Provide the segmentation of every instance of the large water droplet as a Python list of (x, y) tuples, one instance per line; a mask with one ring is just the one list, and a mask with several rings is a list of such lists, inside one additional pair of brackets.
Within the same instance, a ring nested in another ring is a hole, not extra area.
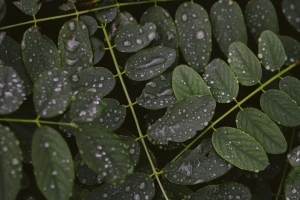
[(147, 36), (148, 40), (152, 41), (156, 36), (156, 32), (154, 31), (150, 31), (152, 32), (149, 32)]
[(68, 40), (66, 47), (67, 50), (71, 52), (74, 52), (77, 48), (79, 45), (81, 43), (75, 40), (76, 37), (74, 35), (71, 40)]
[(126, 48), (127, 47), (131, 46), (131, 42), (127, 40), (126, 41), (125, 40), (123, 44)]
[(186, 21), (188, 17), (186, 13), (184, 13), (181, 17), (182, 21)]
[(203, 39), (205, 36), (205, 34), (203, 30), (199, 30), (198, 32), (197, 30), (196, 37), (198, 39)]
[(139, 194), (136, 194), (133, 196), (134, 200), (140, 200), (141, 198)]
[(148, 82), (147, 85), (151, 87), (156, 87), (156, 83), (154, 82)]
[(78, 60), (79, 59), (71, 59), (67, 58), (66, 57), (65, 62), (67, 65), (71, 65), (71, 66), (76, 64)]
[(136, 44), (140, 45), (141, 43), (142, 45), (142, 40), (140, 39), (136, 39)]
[(68, 26), (70, 30), (75, 30), (76, 28), (75, 21), (74, 23), (73, 21), (69, 23)]
[(165, 62), (165, 58), (156, 58), (147, 63), (141, 65), (137, 67), (138, 69), (147, 68), (151, 66), (161, 64)]

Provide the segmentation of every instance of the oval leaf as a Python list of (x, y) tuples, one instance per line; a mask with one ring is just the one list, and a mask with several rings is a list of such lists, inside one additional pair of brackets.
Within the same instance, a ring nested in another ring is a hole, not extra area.
[(41, 8), (42, 4), (39, 0), (21, 0), (13, 2), (14, 4), (15, 5), (24, 13), (31, 16), (36, 14), (39, 10)]
[[(296, 40), (293, 38), (286, 36), (277, 35), (277, 36), (280, 40), (284, 48), (285, 52), (285, 65), (290, 65), (295, 62), (295, 61), (300, 60), (300, 43)], [(300, 18), (299, 19), (300, 21)]]
[(291, 150), (287, 156), (288, 160), (292, 167), (300, 167), (300, 146), (299, 146), (295, 147), (295, 148)]
[(284, 191), (286, 199), (292, 200), (296, 200), (300, 198), (300, 178), (299, 180), (300, 174), (300, 167), (296, 167), (291, 170), (287, 176), (284, 183)]
[(93, 64), (97, 64), (103, 57), (105, 53), (105, 48), (103, 43), (98, 39), (94, 37), (91, 37), (90, 40), (92, 46), (93, 54)]
[(294, 100), (295, 100), (298, 105), (300, 105), (300, 81), (297, 79), (293, 77), (288, 76), (283, 78), (282, 78), (279, 83), (279, 89), (286, 93)]
[(293, 27), (299, 32), (300, 32), (300, 2), (297, 0), (283, 0), (282, 3), (282, 10), (286, 18)]
[[(96, 11), (95, 14), (96, 18), (102, 23), (108, 23), (112, 21), (116, 16), (118, 11), (118, 7), (116, 6), (117, 7), (113, 7)], [(97, 7), (103, 7), (112, 5), (116, 3), (115, 0), (103, 0), (99, 1), (94, 1), (97, 2)]]
[(93, 17), (86, 15), (80, 15), (79, 18), (87, 27), (89, 34), (89, 36), (92, 36), (97, 30), (98, 23), (97, 22)]

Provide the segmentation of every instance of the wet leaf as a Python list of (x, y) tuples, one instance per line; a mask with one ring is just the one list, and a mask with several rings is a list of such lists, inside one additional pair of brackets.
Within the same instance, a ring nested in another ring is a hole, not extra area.
[(59, 9), (65, 11), (74, 10), (75, 8), (74, 3), (76, 3), (76, 0), (69, 0), (67, 3), (63, 4), (60, 6), (59, 5)]
[(136, 166), (139, 160), (141, 151), (140, 152), (140, 147), (139, 143), (135, 138), (127, 136), (120, 135), (120, 139), (124, 141), (123, 142), (127, 145), (129, 149), (128, 148), (129, 153), (131, 156), (132, 161), (134, 166)]
[(93, 54), (93, 64), (97, 64), (103, 57), (105, 53), (105, 48), (103, 43), (98, 39), (94, 37), (91, 37), (90, 40), (92, 46)]
[[(172, 183), (171, 181), (170, 183), (167, 179), (162, 179), (160, 180), (162, 184), (166, 194), (167, 194), (168, 198), (172, 199), (173, 200), (180, 200), (184, 199), (184, 197), (189, 195), (193, 193), (193, 192), (191, 189), (186, 186)], [(158, 200), (165, 200), (165, 199), (161, 191), (162, 190), (157, 190), (155, 196), (158, 197)], [(155, 200), (155, 197), (154, 198)]]
[[(140, 173), (149, 174), (153, 173), (153, 171), (150, 165), (149, 166), (149, 161), (146, 153), (144, 148), (140, 148), (140, 155), (139, 160), (137, 164), (134, 169), (135, 173)], [(155, 157), (152, 151), (148, 148), (148, 150), (149, 154), (155, 168), (156, 167), (157, 169), (157, 162)]]
[(0, 20), (1, 22), (6, 13), (6, 4), (4, 0), (0, 0)]
[(291, 25), (299, 32), (300, 32), (300, 2), (296, 0), (283, 0), (282, 3), (282, 10), (286, 18)]
[(284, 48), (285, 52), (285, 65), (290, 65), (296, 61), (300, 59), (300, 43), (296, 40), (290, 37), (286, 36), (277, 35), (277, 36), (280, 40)]
[(87, 15), (81, 15), (79, 16), (79, 20), (80, 20), (86, 25), (88, 30), (89, 36), (91, 36), (97, 31), (98, 25), (97, 21), (92, 17)]
[(288, 76), (286, 76), (280, 80), (279, 85), (280, 90), (281, 90), (287, 94), (294, 100), (295, 100), (298, 105), (300, 105), (300, 81), (296, 78)]
[(38, 0), (21, 0), (13, 2), (15, 6), (16, 6), (24, 13), (28, 15), (34, 15), (38, 12), (42, 5), (42, 3)]
[[(96, 11), (95, 10), (95, 15), (98, 20), (103, 23), (108, 23), (112, 21), (116, 16), (118, 11), (118, 7), (116, 6), (117, 7), (113, 7)], [(102, 0), (97, 2), (97, 7), (101, 7), (108, 6), (115, 4), (115, 0)]]
[(293, 148), (287, 155), (288, 160), (291, 166), (294, 167), (300, 167), (300, 146), (296, 146), (298, 147)]
[(284, 188), (285, 198), (291, 200), (296, 200), (300, 198), (300, 178), (299, 180), (300, 172), (300, 167), (296, 167), (291, 170), (287, 176), (284, 183)]

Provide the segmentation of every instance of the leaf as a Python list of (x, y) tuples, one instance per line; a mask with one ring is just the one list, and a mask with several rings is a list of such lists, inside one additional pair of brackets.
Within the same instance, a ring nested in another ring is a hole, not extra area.
[(92, 46), (93, 54), (93, 64), (97, 64), (103, 57), (105, 53), (105, 48), (103, 43), (98, 39), (94, 37), (91, 37), (90, 40)]
[[(171, 182), (170, 182), (166, 179), (162, 179), (160, 180), (164, 189), (166, 194), (167, 194), (168, 198), (172, 199), (173, 200), (180, 200), (184, 199), (184, 197), (193, 193), (193, 192), (189, 187), (182, 185), (175, 184)], [(165, 199), (161, 191), (162, 190), (157, 190), (155, 196), (160, 198), (157, 199), (159, 200), (165, 200)]]
[(41, 74), (45, 71), (50, 70), (54, 68), (61, 68), (61, 63), (58, 51), (54, 43), (51, 39), (44, 35), (42, 36), (37, 26), (32, 26), (23, 34), (23, 38), (21, 44), (23, 60), (27, 71), (32, 81), (35, 81), (39, 76)]
[(263, 31), (268, 30), (272, 31), (273, 33), (278, 34), (279, 32), (279, 28), (278, 21), (275, 8), (274, 7), (270, 1), (271, 0), (252, 0), (250, 1), (249, 1), (245, 9), (245, 15), (246, 23), (255, 40), (257, 41)]
[(16, 6), (24, 13), (28, 15), (34, 15), (38, 12), (42, 5), (42, 3), (38, 0), (21, 0), (13, 2), (15, 6)]
[(290, 96), (289, 96), (285, 93), (279, 90), (271, 89), (262, 94), (262, 95), (260, 99), (260, 104), (262, 109), (271, 119), (280, 124), (291, 127), (298, 126), (300, 123), (300, 109)]
[(52, 200), (63, 199), (67, 199), (71, 193), (74, 179), (74, 173), (72, 156), (67, 144), (61, 136), (57, 131), (47, 126), (42, 126), (37, 128), (34, 135), (32, 145), (32, 158), (36, 180), (39, 187), (41, 191), (47, 199)]
[(179, 6), (176, 12), (175, 19), (175, 25), (177, 30), (180, 48), (184, 58), (188, 65), (194, 69), (199, 72), (203, 71), (210, 58), (211, 50), (212, 46), (211, 41), (211, 26), (209, 21), (209, 17), (206, 11), (199, 5), (195, 3), (189, 2), (185, 2)]
[(36, 81), (34, 85), (33, 93), (33, 99), (37, 114), (41, 116), (46, 118), (53, 117), (57, 115), (62, 114), (67, 108), (71, 100), (71, 83), (68, 76), (65, 73), (58, 69), (53, 69), (43, 73)]
[(75, 9), (74, 2), (75, 4), (76, 0), (69, 0), (67, 3), (63, 4), (60, 6), (59, 5), (59, 9), (65, 11), (74, 10)]
[(24, 87), (20, 78), (17, 73), (13, 68), (6, 66), (0, 65), (0, 113), (1, 115), (6, 114), (8, 114), (17, 110), (22, 103), (24, 99), (25, 94), (24, 93)]
[[(116, 16), (117, 15), (118, 7), (116, 6), (117, 7), (113, 7), (96, 11), (95, 10), (95, 15), (98, 20), (102, 23), (108, 23), (112, 21)], [(102, 0), (97, 2), (97, 7), (103, 7), (112, 5), (116, 3), (115, 0)]]
[(282, 11), (289, 23), (299, 32), (300, 32), (300, 2), (296, 0), (283, 0), (282, 3)]
[(15, 199), (20, 189), (21, 184), (22, 172), (22, 159), (21, 150), (19, 146), (19, 142), (11, 131), (10, 131), (8, 127), (2, 126), (0, 123), (0, 142), (1, 146), (0, 151), (0, 164), (1, 168), (0, 185), (0, 199), (11, 200)]
[(210, 11), (210, 16), (212, 28), (215, 37), (223, 53), (228, 57), (228, 49), (231, 43), (239, 41), (240, 42), (246, 44), (248, 39), (246, 27), (244, 19), (243, 14), (240, 7), (236, 2), (232, 1), (221, 1), (214, 3)]
[(149, 140), (154, 143), (163, 144), (168, 144), (169, 141), (178, 142), (182, 142), (187, 140), (191, 138), (195, 135), (197, 130), (202, 130), (209, 123), (213, 116), (216, 104), (214, 100), (211, 96), (207, 96), (192, 96), (188, 98), (181, 100), (170, 106), (168, 108), (165, 115), (157, 121), (154, 125), (148, 127), (147, 135)]
[(134, 166), (136, 166), (139, 160), (141, 151), (140, 148), (139, 142), (134, 138), (132, 137), (120, 135), (120, 139), (124, 141), (123, 142), (130, 148), (128, 149), (130, 156), (131, 154), (131, 158)]
[(300, 172), (300, 167), (296, 167), (291, 170), (285, 179), (284, 186), (285, 199), (296, 200), (300, 198), (300, 178), (299, 180)]
[(246, 108), (239, 111), (238, 116), (237, 114), (236, 120), (237, 128), (247, 133), (260, 143), (266, 152), (272, 154), (277, 154), (284, 153), (287, 149), (287, 143), (281, 131), (277, 125), (265, 114), (259, 110), (254, 108)]
[(205, 74), (203, 74), (203, 78), (206, 83), (209, 87), (212, 94), (212, 95), (217, 102), (222, 103), (228, 103), (232, 101), (237, 97), (239, 89), (238, 81), (229, 67), (223, 60), (219, 59), (213, 59), (215, 60), (211, 61), (205, 69)]
[(240, 83), (247, 86), (251, 86), (256, 84), (260, 82), (262, 76), (262, 72), (261, 65), (258, 59), (246, 45), (240, 42), (235, 42), (230, 45), (229, 50), (228, 63), (229, 61), (230, 66), (236, 75)]
[(287, 155), (288, 160), (289, 162), (292, 167), (300, 167), (300, 145), (296, 147), (291, 150)]
[(62, 69), (66, 71), (71, 75), (75, 74), (75, 73), (93, 66), (93, 56), (92, 47), (89, 40), (89, 34), (87, 26), (81, 21), (79, 21), (75, 18), (70, 20), (63, 25), (59, 33), (58, 40), (58, 48), (60, 51), (61, 61), (62, 65)]
[(275, 34), (270, 31), (264, 31), (261, 35), (259, 39), (259, 43), (258, 52), (259, 52), (258, 56), (265, 67), (266, 70), (272, 70), (270, 71), (278, 70), (281, 68), (285, 61), (285, 53), (284, 48), (279, 39)]
[(214, 200), (225, 199), (242, 199), (246, 200), (247, 199), (251, 199), (251, 193), (248, 187), (245, 186), (241, 184), (233, 182), (228, 182), (218, 185), (209, 185), (202, 188), (197, 191), (193, 194), (187, 197), (186, 199), (193, 200), (204, 199), (202, 200), (216, 199)]
[(126, 26), (120, 30), (117, 34), (115, 38), (115, 41), (116, 49), (121, 52), (136, 52), (147, 46), (156, 36), (156, 28), (155, 24), (151, 23), (147, 23), (143, 26), (140, 25), (135, 23), (129, 24), (131, 25)]
[(280, 80), (279, 85), (280, 90), (281, 90), (287, 94), (294, 100), (295, 100), (298, 105), (300, 105), (300, 81), (294, 77), (286, 76)]
[(280, 40), (284, 48), (285, 52), (285, 65), (290, 65), (296, 61), (300, 59), (300, 43), (296, 40), (292, 38), (287, 36), (277, 35), (277, 36)]
[(89, 167), (96, 171), (103, 179), (107, 183), (117, 183), (122, 182), (127, 174), (133, 172), (133, 166), (130, 155), (125, 144), (114, 133), (107, 129), (103, 127), (99, 126), (86, 126), (78, 129), (76, 133), (76, 139), (78, 146), (80, 150), (81, 157), (85, 160)]
[(207, 182), (217, 178), (228, 172), (231, 168), (231, 165), (221, 158), (214, 149), (210, 139), (205, 140), (198, 146), (193, 150), (186, 153), (175, 161), (167, 164), (163, 170), (165, 177), (171, 182), (183, 185), (194, 185), (200, 183)]
[(150, 49), (146, 49), (138, 52), (129, 58), (126, 64), (125, 68), (125, 72), (128, 77), (133, 80), (137, 81), (141, 81), (148, 80), (164, 72), (175, 60), (176, 55), (176, 51), (172, 48), (164, 47), (158, 46), (160, 47), (155, 47)]
[(176, 99), (173, 92), (171, 84), (172, 73), (167, 73), (156, 77), (147, 82), (146, 86), (143, 91), (141, 95), (141, 96), (136, 99), (138, 104), (148, 109), (152, 109), (154, 110), (158, 109), (165, 108), (176, 102)]
[(94, 91), (88, 91), (90, 90), (83, 92), (82, 92), (76, 95), (76, 99), (72, 102), (70, 112), (71, 116), (74, 121), (83, 122), (90, 122), (101, 115), (106, 105), (101, 95)]
[(212, 136), (212, 142), (215, 149), (218, 154), (224, 159), (230, 163), (241, 169), (251, 171), (257, 172), (263, 170), (267, 167), (268, 163), (268, 158), (262, 146), (252, 137), (246, 133), (241, 130), (233, 128), (227, 127), (222, 127), (215, 130)]
[(80, 15), (79, 17), (79, 21), (80, 20), (86, 25), (88, 30), (89, 36), (92, 36), (97, 30), (98, 24), (96, 20), (94, 19), (95, 18), (87, 15)]
[(189, 67), (185, 65), (179, 65), (174, 69), (172, 77), (172, 87), (175, 95), (178, 100), (183, 100), (181, 99), (187, 98), (194, 95), (212, 95), (209, 89), (206, 84), (201, 77), (196, 71)]
[(6, 4), (4, 0), (0, 0), (0, 20), (1, 22), (4, 17), (6, 13)]

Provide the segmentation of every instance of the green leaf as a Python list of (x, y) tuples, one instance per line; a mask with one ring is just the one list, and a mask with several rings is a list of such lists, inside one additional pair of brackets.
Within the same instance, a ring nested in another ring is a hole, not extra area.
[(300, 145), (296, 147), (291, 150), (287, 155), (288, 160), (289, 162), (292, 167), (300, 167)]
[(296, 200), (300, 198), (300, 178), (299, 180), (300, 174), (300, 167), (296, 167), (291, 170), (287, 176), (284, 183), (284, 188), (285, 198), (291, 200)]
[(254, 108), (246, 108), (239, 111), (238, 116), (237, 114), (236, 120), (237, 128), (247, 133), (259, 142), (267, 153), (273, 154), (277, 154), (284, 153), (287, 149), (287, 143), (281, 131), (277, 125), (265, 114), (259, 110)]
[(1, 22), (6, 13), (6, 4), (4, 0), (0, 0), (0, 20)]
[(96, 20), (94, 19), (95, 18), (87, 15), (80, 15), (79, 17), (79, 21), (80, 20), (86, 25), (88, 30), (89, 36), (92, 36), (97, 30), (98, 24)]
[(260, 104), (262, 109), (271, 119), (280, 124), (291, 127), (298, 126), (300, 123), (300, 109), (292, 98), (286, 94), (286, 93), (279, 90), (271, 89), (262, 94), (261, 98), (260, 99)]
[(22, 103), (24, 99), (25, 94), (24, 93), (24, 87), (20, 78), (17, 73), (13, 68), (1, 65), (0, 66), (0, 114), (8, 114), (17, 110)]
[(215, 130), (213, 134), (212, 139), (213, 145), (218, 154), (224, 159), (230, 163), (241, 169), (246, 170), (253, 171), (257, 172), (263, 170), (267, 167), (268, 163), (268, 158), (262, 146), (252, 137), (246, 133), (241, 130), (233, 128), (227, 127), (222, 127)]
[(167, 164), (163, 170), (165, 177), (170, 181), (178, 184), (185, 185), (194, 185), (200, 183), (207, 182), (217, 178), (228, 172), (232, 166), (219, 156), (212, 146), (211, 139), (205, 140), (198, 146), (193, 150), (186, 153), (175, 161)]
[(98, 92), (88, 90), (80, 93), (76, 95), (76, 99), (72, 102), (70, 112), (71, 116), (74, 121), (83, 122), (90, 122), (101, 115), (104, 110), (106, 106), (105, 102), (103, 102), (103, 98), (102, 98), (101, 94), (97, 93)]
[(227, 56), (228, 54), (228, 49), (231, 43), (239, 41), (246, 44), (248, 39), (246, 27), (243, 15), (241, 9), (237, 3), (233, 1), (221, 1), (214, 3), (210, 11), (210, 16), (212, 28), (215, 37), (223, 53)]
[(298, 105), (300, 105), (300, 81), (294, 77), (286, 76), (280, 80), (279, 85), (280, 90), (281, 90), (286, 93), (294, 100), (295, 100)]
[(13, 2), (15, 6), (16, 6), (24, 13), (28, 15), (34, 15), (38, 12), (42, 5), (42, 3), (38, 0), (21, 0)]
[(262, 33), (259, 39), (258, 56), (262, 63), (262, 65), (264, 65), (266, 70), (272, 70), (270, 71), (278, 70), (281, 68), (285, 61), (285, 53), (284, 48), (278, 37), (273, 33), (272, 32), (267, 30)]
[(96, 171), (103, 179), (107, 183), (117, 183), (122, 182), (127, 174), (133, 172), (133, 166), (130, 155), (125, 144), (114, 133), (107, 129), (103, 127), (99, 126), (86, 126), (78, 129), (76, 133), (76, 139), (78, 146), (80, 150), (81, 157), (85, 160), (89, 167)]
[(297, 0), (283, 0), (282, 3), (282, 9), (283, 13), (290, 24), (299, 32), (300, 32), (300, 2)]
[(57, 115), (62, 114), (67, 108), (71, 100), (71, 83), (68, 76), (65, 73), (58, 69), (53, 69), (43, 73), (36, 81), (34, 85), (33, 94), (33, 99), (37, 114), (41, 116), (46, 118), (53, 117)]
[(236, 75), (240, 83), (247, 86), (251, 86), (256, 84), (259, 83), (262, 76), (262, 72), (261, 65), (258, 59), (246, 45), (240, 42), (235, 42), (230, 45), (229, 50), (228, 62)]
[(134, 138), (132, 137), (120, 135), (121, 140), (123, 140), (123, 142), (130, 148), (128, 149), (130, 156), (131, 154), (131, 158), (134, 166), (136, 166), (139, 160), (141, 151), (140, 148), (139, 142)]
[[(193, 193), (193, 191), (188, 187), (183, 185), (175, 184), (171, 182), (170, 182), (166, 179), (162, 179), (160, 180), (164, 189), (166, 194), (167, 194), (168, 198), (174, 200), (180, 200), (184, 199), (184, 197)], [(162, 190), (157, 190), (155, 196), (160, 198), (157, 199), (159, 200), (165, 200), (165, 199), (161, 191)]]
[(213, 116), (216, 104), (215, 100), (211, 96), (207, 96), (192, 96), (188, 98), (181, 100), (170, 106), (168, 108), (165, 115), (161, 118), (153, 125), (148, 127), (147, 136), (148, 134), (148, 139), (154, 143), (163, 144), (168, 144), (169, 141), (178, 142), (182, 142), (187, 140), (191, 138), (196, 134), (197, 130), (202, 130), (209, 123)]
[(141, 95), (141, 96), (136, 99), (138, 104), (148, 109), (152, 109), (154, 110), (163, 108), (167, 107), (176, 102), (176, 99), (173, 92), (171, 84), (172, 73), (166, 73), (152, 79), (151, 81), (147, 82), (146, 86), (143, 91)]
[[(118, 7), (113, 7), (105, 9), (95, 11), (95, 15), (98, 20), (102, 23), (108, 23), (112, 21), (116, 16), (118, 11)], [(115, 0), (102, 0), (97, 2), (97, 7), (101, 7), (108, 6), (112, 5), (116, 3)]]
[(64, 199), (68, 199), (72, 190), (73, 183), (75, 175), (74, 174), (73, 163), (72, 156), (67, 144), (61, 136), (57, 131), (47, 126), (40, 126), (36, 131), (33, 138), (32, 147), (32, 158), (36, 180), (39, 187), (41, 191), (47, 199), (51, 200)]
[(209, 89), (204, 81), (200, 75), (194, 70), (188, 66), (184, 65), (179, 65), (174, 69), (172, 77), (172, 87), (175, 95), (178, 100), (183, 100), (181, 99), (187, 98), (194, 95), (212, 95)]
[(93, 54), (91, 45), (89, 39), (89, 34), (87, 26), (81, 21), (79, 21), (75, 18), (70, 20), (63, 25), (59, 33), (58, 40), (58, 48), (60, 51), (61, 61), (62, 65), (62, 69), (66, 71), (71, 75), (75, 74), (75, 73), (93, 66)]
[(0, 123), (0, 142), (1, 146), (0, 151), (0, 164), (1, 168), (0, 185), (0, 199), (11, 200), (15, 199), (19, 191), (21, 185), (22, 171), (22, 158), (21, 151), (18, 140), (14, 136), (13, 132), (10, 131), (8, 127), (2, 126)]
[(151, 23), (147, 23), (143, 26), (140, 25), (135, 23), (129, 24), (131, 25), (126, 26), (120, 30), (117, 34), (115, 38), (115, 41), (116, 49), (121, 52), (136, 52), (147, 46), (156, 36), (156, 28), (155, 24)]
[(233, 182), (228, 182), (218, 185), (209, 185), (202, 188), (197, 191), (193, 194), (187, 197), (186, 199), (193, 200), (200, 200), (198, 199), (204, 200), (208, 200), (212, 199), (216, 200), (227, 199), (237, 199), (250, 200), (251, 198), (251, 193), (249, 188), (241, 184)]
[(92, 46), (93, 54), (93, 64), (97, 64), (103, 57), (105, 53), (105, 47), (103, 43), (98, 39), (94, 37), (91, 37), (90, 40)]
[[(285, 52), (285, 65), (290, 65), (296, 61), (300, 59), (300, 43), (296, 40), (290, 37), (286, 36), (277, 35), (277, 36), (280, 40), (284, 48)], [(300, 18), (299, 19), (300, 21)]]
[(112, 41), (114, 39), (118, 32), (120, 30), (126, 26), (130, 24), (137, 24), (137, 22), (135, 18), (129, 13), (126, 11), (121, 11), (123, 12), (118, 11), (116, 18), (111, 22), (111, 24), (109, 32), (109, 37)]
[(211, 61), (205, 69), (205, 74), (203, 74), (203, 78), (206, 83), (209, 87), (212, 94), (215, 100), (220, 103), (228, 103), (232, 101), (237, 97), (239, 89), (238, 81), (229, 67), (223, 60), (219, 59), (213, 59), (215, 60)]
[(176, 56), (176, 51), (173, 49), (168, 47), (164, 47), (158, 46), (160, 47), (156, 47), (148, 49), (143, 50), (138, 52), (129, 58), (126, 64), (125, 68), (125, 72), (128, 77), (133, 80), (139, 81), (148, 80), (164, 72), (175, 60)]
[(274, 7), (270, 1), (271, 0), (250, 0), (247, 5), (245, 9), (245, 15), (246, 23), (255, 40), (257, 41), (263, 31), (268, 30), (269, 30), (277, 34), (279, 33), (279, 28), (278, 21), (275, 8)]
[(62, 4), (60, 7), (59, 5), (59, 9), (65, 11), (74, 10), (75, 8), (74, 3), (77, 1), (75, 0), (71, 0), (67, 2), (68, 3)]
[(179, 6), (176, 12), (175, 19), (175, 23), (178, 35), (179, 43), (180, 48), (184, 58), (188, 64), (190, 66), (199, 72), (203, 71), (210, 58), (211, 50), (212, 46), (211, 39), (211, 26), (209, 21), (209, 17), (206, 11), (199, 5), (195, 3), (191, 2), (185, 2)]
[(23, 60), (27, 71), (32, 81), (35, 81), (39, 76), (41, 74), (45, 71), (50, 70), (54, 68), (61, 68), (61, 63), (58, 51), (54, 43), (51, 39), (44, 35), (42, 36), (37, 26), (33, 26), (28, 29), (24, 34), (21, 44)]

